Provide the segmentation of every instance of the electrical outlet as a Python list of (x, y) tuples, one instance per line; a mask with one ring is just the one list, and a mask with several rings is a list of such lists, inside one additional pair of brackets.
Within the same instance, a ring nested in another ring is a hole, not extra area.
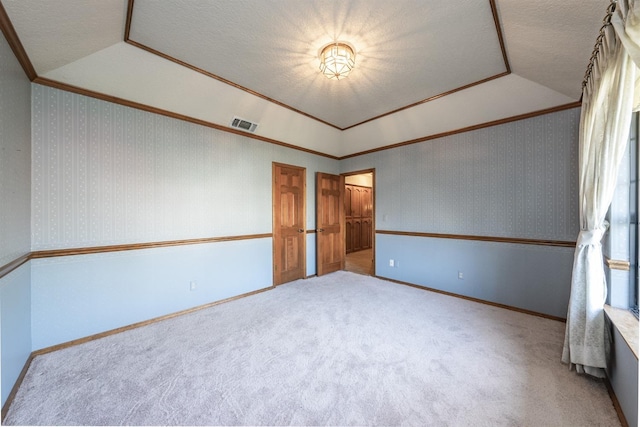
[(190, 284), (190, 291), (192, 291), (196, 290), (197, 286), (197, 282), (195, 281), (191, 281)]
[(395, 265), (395, 261), (392, 259), (389, 260), (389, 265), (390, 267), (394, 267)]
[(458, 275), (458, 279), (460, 280), (464, 280), (464, 276), (462, 271), (461, 273), (459, 270)]

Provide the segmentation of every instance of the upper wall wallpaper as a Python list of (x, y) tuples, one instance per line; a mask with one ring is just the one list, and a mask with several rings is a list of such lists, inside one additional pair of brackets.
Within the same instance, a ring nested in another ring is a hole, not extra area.
[(0, 33), (0, 267), (30, 252), (30, 213), (31, 145), (31, 109), (31, 85), (4, 37)]
[(33, 124), (32, 241), (33, 250), (262, 233), (271, 233), (271, 161), (307, 167), (307, 227), (315, 225), (314, 176), (316, 171), (333, 173), (376, 168), (376, 229), (560, 240), (575, 240), (578, 231), (577, 188), (577, 155), (579, 108), (348, 159), (340, 162), (165, 117), (39, 85), (32, 85)]
[(210, 237), (272, 233), (272, 161), (307, 167), (307, 227), (315, 227), (314, 175), (316, 171), (338, 173), (339, 166), (337, 161), (166, 117), (34, 84), (32, 89), (33, 129), (32, 250), (37, 250)]
[(578, 205), (578, 133), (580, 109), (573, 109), (459, 134), (398, 148), (343, 160), (341, 164), (342, 172), (376, 168), (376, 229), (385, 230), (576, 241), (579, 228)]

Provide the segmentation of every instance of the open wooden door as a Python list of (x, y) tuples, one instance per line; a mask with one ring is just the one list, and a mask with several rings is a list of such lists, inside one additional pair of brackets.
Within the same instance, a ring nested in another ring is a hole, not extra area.
[(344, 226), (345, 222), (344, 209), (344, 177), (318, 172), (316, 186), (316, 235), (317, 275), (319, 276), (344, 269), (345, 263), (345, 245)]
[(273, 260), (274, 264), (273, 279), (275, 285), (306, 277), (306, 269), (306, 170), (300, 167), (273, 163)]

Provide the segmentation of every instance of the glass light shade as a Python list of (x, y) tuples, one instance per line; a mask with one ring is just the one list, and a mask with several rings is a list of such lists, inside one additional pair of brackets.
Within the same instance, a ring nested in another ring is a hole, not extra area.
[(336, 42), (338, 43), (333, 43), (323, 48), (320, 54), (320, 71), (329, 79), (339, 79), (347, 77), (355, 65), (355, 54), (353, 49), (348, 44)]

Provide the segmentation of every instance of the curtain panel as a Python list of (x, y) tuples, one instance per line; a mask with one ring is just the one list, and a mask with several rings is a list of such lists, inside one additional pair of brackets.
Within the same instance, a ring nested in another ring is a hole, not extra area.
[[(619, 5), (611, 18), (613, 25), (604, 26), (602, 43), (588, 82), (584, 86), (579, 135), (579, 191), (580, 229), (574, 255), (574, 262), (562, 360), (578, 372), (603, 377), (608, 357), (609, 343), (604, 317), (604, 306), (607, 290), (604, 271), (601, 240), (607, 229), (605, 217), (613, 196), (620, 162), (624, 155), (629, 134), (637, 80), (640, 76), (636, 65), (632, 59), (626, 45), (640, 46), (637, 1), (629, 0), (623, 5)], [(624, 31), (622, 38), (615, 33)]]

